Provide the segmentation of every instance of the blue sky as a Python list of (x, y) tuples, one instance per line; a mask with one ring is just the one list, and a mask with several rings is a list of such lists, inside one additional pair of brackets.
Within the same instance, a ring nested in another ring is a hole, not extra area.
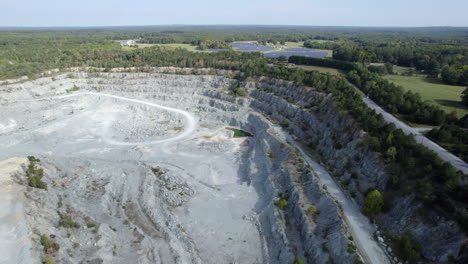
[(167, 0), (163, 1), (155, 0), (70, 0), (0, 0), (0, 26), (95, 26), (118, 25), (158, 25), (181, 24), (263, 24), (286, 25), (320, 25), (343, 26), (468, 26), (468, 0), (389, 0), (385, 1), (373, 0), (236, 0), (232, 1), (214, 0)]

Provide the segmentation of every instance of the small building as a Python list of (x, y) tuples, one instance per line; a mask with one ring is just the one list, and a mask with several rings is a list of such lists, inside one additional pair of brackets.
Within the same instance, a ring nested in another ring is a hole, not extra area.
[(124, 40), (126, 41), (122, 41), (120, 42), (121, 46), (131, 46), (136, 45), (136, 42), (133, 40)]

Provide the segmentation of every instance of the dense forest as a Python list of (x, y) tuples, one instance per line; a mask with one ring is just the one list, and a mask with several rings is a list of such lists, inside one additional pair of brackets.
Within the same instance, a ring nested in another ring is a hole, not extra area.
[(442, 41), (434, 43), (429, 43), (415, 40), (409, 41), (393, 40), (389, 40), (385, 42), (365, 42), (349, 41), (334, 45), (333, 59), (357, 62), (376, 62), (396, 64), (400, 66), (413, 67), (431, 77), (440, 78), (447, 84), (468, 85), (468, 46), (465, 41), (460, 40)]
[(106, 68), (119, 67), (148, 66), (160, 66), (171, 65), (183, 67), (224, 67), (238, 70), (241, 63), (262, 58), (260, 53), (238, 53), (234, 52), (222, 53), (194, 53), (183, 49), (165, 48), (156, 47), (143, 49), (126, 50), (122, 49), (119, 43), (111, 40), (107, 40), (101, 36), (88, 36), (79, 34), (75, 35), (69, 32), (58, 35), (51, 33), (42, 33), (32, 32), (31, 35), (23, 32), (19, 33), (8, 33), (0, 35), (0, 78), (4, 79), (36, 74), (48, 69), (86, 66)]

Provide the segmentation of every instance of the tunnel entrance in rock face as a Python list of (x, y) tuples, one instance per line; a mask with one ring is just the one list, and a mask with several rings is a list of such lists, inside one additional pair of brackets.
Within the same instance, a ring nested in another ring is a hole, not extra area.
[[(23, 203), (29, 213), (24, 217), (30, 226), (38, 230), (38, 234), (52, 234), (63, 250), (57, 255), (63, 262), (100, 261), (107, 263), (195, 263), (288, 263), (297, 258), (313, 263), (324, 263), (331, 258), (341, 263), (352, 263), (354, 258), (347, 259), (345, 244), (347, 239), (336, 205), (323, 190), (310, 168), (287, 141), (279, 125), (273, 123), (261, 106), (273, 104), (267, 93), (253, 97), (237, 97), (230, 94), (230, 89), (235, 81), (221, 76), (204, 76), (153, 74), (82, 74), (80, 91), (69, 93), (65, 91), (76, 82), (61, 74), (53, 81), (48, 78), (38, 80), (31, 85), (34, 96), (21, 89), (3, 94), (5, 103), (0, 106), (0, 120), (10, 120), (0, 126), (0, 158), (34, 156), (40, 157), (49, 189), (45, 191), (32, 189)], [(58, 228), (57, 223), (64, 214), (80, 225), (79, 229)], [(234, 136), (234, 132), (226, 127), (248, 130), (253, 136)], [(308, 209), (312, 206), (317, 207), (321, 214), (309, 214)], [(33, 249), (40, 255), (40, 245)], [(41, 201), (40, 206), (30, 201)]]

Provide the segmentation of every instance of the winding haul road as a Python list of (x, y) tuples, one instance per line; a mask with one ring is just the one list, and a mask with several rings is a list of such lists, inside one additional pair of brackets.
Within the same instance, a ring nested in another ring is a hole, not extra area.
[(108, 137), (104, 136), (104, 140), (108, 143), (113, 145), (128, 146), (134, 146), (151, 145), (171, 142), (178, 141), (189, 136), (195, 132), (197, 126), (197, 122), (195, 118), (191, 113), (178, 109), (144, 101), (136, 99), (131, 99), (124, 97), (109, 94), (93, 92), (81, 92), (72, 94), (47, 98), (37, 100), (63, 99), (80, 96), (84, 96), (88, 95), (95, 96), (106, 97), (120, 100), (129, 102), (142, 104), (146, 105), (167, 111), (176, 113), (181, 115), (185, 117), (186, 121), (184, 125), (184, 129), (182, 133), (177, 134), (176, 136), (159, 140), (152, 141), (136, 142), (128, 142), (116, 141)]
[(390, 264), (392, 263), (385, 251), (379, 244), (374, 237), (374, 233), (376, 232), (376, 227), (371, 223), (367, 217), (362, 214), (359, 206), (352, 200), (347, 197), (325, 168), (310, 158), (309, 156), (295, 140), (289, 135), (285, 133), (279, 128), (275, 129), (275, 131), (288, 141), (292, 146), (298, 150), (304, 159), (311, 167), (318, 178), (320, 183), (327, 187), (327, 191), (332, 198), (338, 203), (342, 210), (344, 220), (349, 228), (355, 243), (365, 263), (372, 264)]
[[(459, 158), (437, 144), (426, 137), (420, 133), (421, 129), (411, 127), (406, 124), (398, 119), (378, 105), (371, 99), (367, 96), (363, 96), (363, 99), (367, 106), (372, 109), (377, 113), (382, 115), (385, 121), (395, 124), (396, 127), (401, 129), (405, 134), (414, 136), (417, 142), (425, 146), (431, 150), (437, 153), (441, 159), (451, 164), (457, 169), (461, 171), (465, 174), (468, 174), (468, 164)], [(350, 83), (354, 88), (360, 91), (356, 86)]]

